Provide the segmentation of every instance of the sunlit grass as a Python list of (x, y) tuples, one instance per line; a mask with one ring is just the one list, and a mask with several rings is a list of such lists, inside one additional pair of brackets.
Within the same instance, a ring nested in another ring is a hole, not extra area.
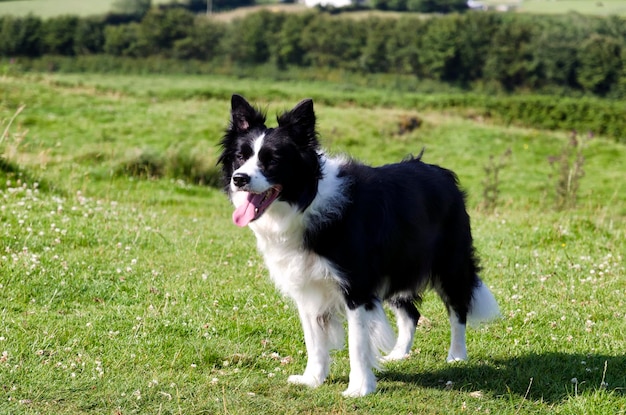
[(610, 15), (626, 15), (626, 3), (622, 0), (608, 0), (598, 1), (576, 0), (525, 0), (521, 1), (517, 0), (485, 0), (480, 2), (491, 7), (496, 7), (504, 5), (511, 7), (518, 12), (537, 14), (564, 14), (573, 12), (582, 14), (607, 16)]
[[(33, 14), (45, 18), (71, 14), (81, 16), (91, 16), (104, 14), (113, 11), (113, 5), (116, 0), (101, 0), (95, 1), (73, 0), (17, 0), (13, 1), (4, 1), (0, 2), (0, 14), (9, 14), (17, 16), (25, 16), (29, 14)], [(152, 0), (152, 4), (169, 3), (169, 0)]]
[[(500, 303), (504, 319), (468, 332), (469, 361), (454, 366), (445, 363), (450, 330), (443, 306), (432, 292), (421, 307), (423, 316), (410, 359), (388, 365), (376, 394), (356, 401), (341, 398), (349, 372), (347, 351), (336, 351), (329, 381), (315, 391), (286, 384), (287, 375), (302, 371), (307, 360), (296, 308), (272, 288), (251, 234), (230, 224), (231, 207), (220, 190), (176, 178), (146, 179), (114, 173), (119, 161), (132, 149), (149, 147), (161, 155), (178, 144), (205, 143), (217, 153), (217, 143), (228, 121), (229, 98), (187, 98), (169, 95), (166, 90), (207, 88), (180, 77), (154, 77), (151, 93), (142, 93), (141, 85), (125, 91), (132, 78), (99, 75), (97, 82), (108, 87), (95, 89), (87, 76), (82, 85), (29, 78), (2, 79), (0, 118), (4, 127), (20, 105), (25, 105), (1, 145), (12, 144), (11, 167), (0, 172), (0, 413), (124, 413), (348, 413), (369, 414), (426, 413), (589, 413), (614, 414), (626, 412), (625, 331), (626, 327), (625, 206), (623, 187), (625, 146), (598, 137), (585, 148), (585, 170), (576, 207), (559, 213), (554, 208), (554, 188), (548, 157), (559, 152), (570, 134), (508, 127), (446, 114), (391, 108), (365, 108), (316, 102), (321, 140), (334, 152), (347, 152), (374, 165), (392, 162), (426, 147), (424, 159), (454, 169), (467, 192), (474, 235), (485, 279)], [(296, 92), (279, 84), (231, 80), (231, 90), (268, 96), (261, 104), (272, 117), (311, 93), (304, 85)], [(501, 193), (493, 214), (480, 210), (484, 164), (510, 147), (512, 157), (501, 173)], [(407, 114), (421, 117), (423, 124), (411, 133), (398, 134), (398, 125)], [(0, 147), (3, 160), (7, 160), (6, 147)], [(278, 89), (284, 98), (271, 99)]]

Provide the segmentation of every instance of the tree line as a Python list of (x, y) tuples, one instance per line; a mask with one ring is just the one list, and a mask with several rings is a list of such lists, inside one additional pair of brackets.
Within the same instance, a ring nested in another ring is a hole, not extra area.
[(40, 57), (44, 55), (106, 55), (139, 58), (156, 56), (184, 60), (194, 60), (242, 66), (272, 64), (280, 68), (301, 67), (408, 75), (465, 86), (480, 84), (495, 85), (507, 91), (524, 90), (572, 90), (615, 98), (626, 98), (626, 19), (618, 17), (595, 17), (573, 14), (554, 16), (536, 16), (482, 12), (425, 16), (409, 14), (398, 17), (379, 16), (360, 19), (315, 10), (299, 13), (260, 11), (230, 22), (224, 22), (180, 8), (152, 8), (138, 20), (104, 17), (80, 18), (73, 15), (44, 19), (32, 15), (24, 17), (0, 16), (0, 57)]

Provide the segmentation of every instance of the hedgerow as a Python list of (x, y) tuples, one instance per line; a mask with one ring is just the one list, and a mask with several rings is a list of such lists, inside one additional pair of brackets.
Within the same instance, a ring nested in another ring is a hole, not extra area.
[(251, 66), (271, 63), (281, 68), (308, 67), (322, 70), (332, 68), (365, 73), (384, 73), (413, 76), (467, 86), (477, 82), (490, 83), (506, 91), (566, 88), (606, 97), (621, 98), (626, 97), (626, 21), (619, 17), (596, 17), (576, 15), (544, 16), (507, 15), (483, 12), (424, 17), (408, 14), (401, 17), (376, 16), (360, 20), (347, 18), (342, 14), (330, 14), (317, 11), (295, 13), (260, 11), (226, 23), (179, 8), (153, 8), (139, 20), (62, 16), (43, 20), (34, 16), (20, 17), (0, 16), (0, 57), (39, 57), (45, 55), (69, 56), (95, 54), (134, 57), (169, 57), (210, 62), (218, 66), (226, 64)]

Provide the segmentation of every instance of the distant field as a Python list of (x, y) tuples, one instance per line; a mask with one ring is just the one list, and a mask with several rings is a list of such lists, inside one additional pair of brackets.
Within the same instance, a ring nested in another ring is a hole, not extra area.
[[(114, 0), (82, 1), (84, 0), (18, 0), (14, 1), (0, 1), (0, 15), (9, 14), (19, 16), (23, 16), (30, 13), (44, 17), (48, 17), (69, 14), (84, 16), (103, 14), (112, 11)], [(295, 4), (270, 4), (250, 7), (239, 8), (235, 10), (227, 12), (214, 14), (221, 20), (229, 21), (235, 18), (241, 17), (249, 13), (257, 11), (263, 8), (275, 11), (301, 11), (306, 9), (305, 5)], [(153, 0), (152, 4), (162, 4), (171, 2), (169, 0)]]
[(626, 1), (622, 0), (600, 0), (596, 1), (588, 0), (521, 0), (517, 1), (513, 0), (487, 0), (481, 2), (489, 6), (506, 5), (515, 7), (518, 12), (522, 12), (538, 14), (556, 14), (573, 12), (577, 12), (582, 14), (601, 15), (626, 15)]
[[(626, 16), (626, 0), (600, 0), (596, 1), (590, 0), (485, 0), (481, 2), (492, 7), (499, 5), (507, 5), (515, 8), (516, 12), (522, 12), (542, 14), (550, 14), (567, 13), (573, 11), (584, 14), (603, 15), (619, 15)], [(16, 1), (0, 1), (0, 15), (7, 14), (22, 16), (31, 13), (44, 17), (48, 17), (66, 14), (71, 14), (84, 16), (101, 14), (111, 11), (114, 0), (85, 1), (81, 0), (20, 0)], [(276, 11), (296, 11), (306, 9), (301, 4), (272, 4), (238, 9), (231, 12), (217, 13), (216, 17), (227, 21), (264, 8)], [(153, 4), (168, 3), (170, 0), (153, 0)], [(359, 16), (365, 12), (359, 12), (351, 15)], [(387, 15), (393, 15), (396, 13), (383, 12)], [(365, 14), (376, 13), (384, 13), (382, 12), (369, 12)]]
[[(85, 16), (103, 14), (111, 11), (114, 0), (99, 0), (95, 1), (75, 0), (22, 0), (18, 1), (0, 1), (0, 14), (10, 14), (18, 16), (26, 15), (30, 13), (44, 17), (48, 17), (67, 14)], [(165, 3), (170, 2), (167, 0), (152, 0), (153, 4)]]

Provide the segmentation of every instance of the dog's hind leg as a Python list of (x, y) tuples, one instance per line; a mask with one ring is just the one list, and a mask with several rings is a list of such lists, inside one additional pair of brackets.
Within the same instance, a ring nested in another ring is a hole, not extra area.
[(448, 363), (467, 360), (466, 335), (466, 316), (460, 317), (456, 311), (450, 308), (449, 313), (449, 317), (451, 329), (451, 339), (449, 352), (447, 358)]
[(462, 361), (467, 359), (466, 338), (466, 327), (468, 321), (475, 324), (489, 321), (499, 316), (499, 309), (496, 301), (491, 292), (483, 283), (476, 275), (474, 285), (468, 290), (469, 295), (460, 302), (458, 298), (441, 295), (448, 307), (451, 330), (451, 338), (450, 347), (447, 359), (448, 362)]
[(467, 315), (471, 304), (473, 287), (477, 282), (477, 278), (474, 273), (468, 272), (456, 271), (460, 277), (456, 277), (453, 273), (445, 274), (441, 274), (440, 284), (436, 288), (439, 295), (446, 306), (448, 312), (451, 331), (450, 347), (447, 357), (447, 362), (463, 361), (467, 359), (466, 334)]
[(394, 347), (391, 352), (382, 358), (383, 362), (393, 361), (403, 359), (408, 356), (412, 346), (417, 323), (420, 317), (420, 314), (415, 305), (413, 299), (391, 299), (389, 303), (396, 317), (396, 321), (398, 332), (397, 340)]

